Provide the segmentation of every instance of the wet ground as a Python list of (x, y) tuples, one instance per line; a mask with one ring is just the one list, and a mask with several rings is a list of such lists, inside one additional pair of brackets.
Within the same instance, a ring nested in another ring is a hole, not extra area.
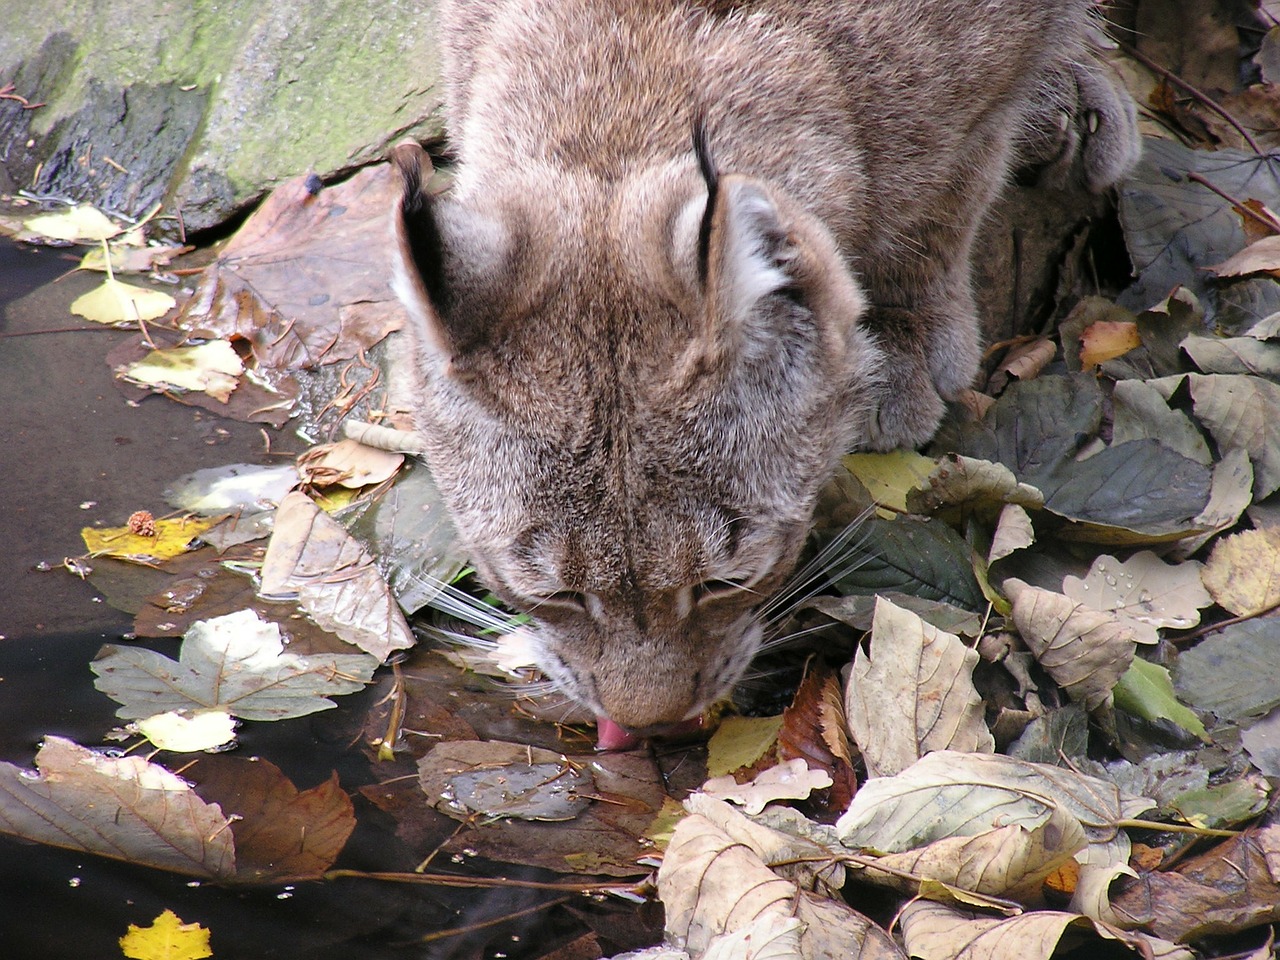
[[(64, 558), (83, 554), (82, 526), (118, 526), (136, 509), (167, 513), (161, 491), (175, 478), (196, 469), (233, 462), (275, 463), (259, 427), (228, 421), (158, 396), (131, 406), (116, 389), (103, 357), (129, 333), (96, 328), (67, 313), (69, 302), (101, 279), (82, 272), (66, 276), (78, 258), (68, 252), (0, 244), (0, 638), (0, 760), (30, 768), (41, 737), (55, 733), (92, 746), (114, 725), (114, 703), (94, 689), (89, 664), (99, 647), (129, 631), (132, 618), (107, 604), (92, 585), (59, 568)], [(466, 926), (530, 905), (512, 893), (436, 892), (358, 880), (249, 891), (219, 889), (155, 871), (0, 837), (0, 959), (115, 958), (128, 924), (149, 925), (165, 908), (213, 930), (214, 956), (222, 958), (462, 958), (542, 956), (564, 922), (540, 913), (519, 925), (423, 945), (415, 942), (424, 932)], [(304, 790), (338, 770), (348, 791), (372, 779), (368, 763), (350, 746), (350, 723), (373, 692), (344, 699), (342, 708), (298, 720), (246, 725), (239, 749), (267, 756)], [(339, 865), (367, 869), (412, 869), (388, 819), (356, 803), (360, 824)], [(302, 443), (286, 434), (272, 438), (273, 450), (297, 452)], [(155, 641), (156, 648), (173, 655), (174, 641)]]

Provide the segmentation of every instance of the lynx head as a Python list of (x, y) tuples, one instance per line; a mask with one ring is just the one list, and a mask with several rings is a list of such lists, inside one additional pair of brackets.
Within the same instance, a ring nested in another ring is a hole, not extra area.
[(698, 136), (688, 153), (617, 178), (530, 161), (523, 169), (490, 173), (462, 170), (449, 192), (433, 197), (423, 189), (431, 165), (417, 144), (401, 144), (392, 154), (405, 188), (393, 217), (400, 259), (397, 290), (413, 318), (422, 391), (417, 416), (428, 447), (426, 458), (476, 570), (496, 594), (535, 617), (540, 666), (563, 691), (614, 724), (639, 733), (676, 724), (695, 716), (731, 689), (758, 649), (762, 631), (754, 613), (791, 571), (806, 535), (817, 493), (860, 428), (872, 402), (880, 353), (859, 324), (863, 298), (827, 229), (774, 187), (749, 176), (719, 175)]

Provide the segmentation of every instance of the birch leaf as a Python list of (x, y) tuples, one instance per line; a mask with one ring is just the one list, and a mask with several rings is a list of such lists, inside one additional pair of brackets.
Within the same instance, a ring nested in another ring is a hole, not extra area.
[(92, 242), (96, 243), (116, 236), (121, 232), (121, 228), (95, 207), (85, 204), (77, 204), (67, 210), (34, 216), (24, 221), (25, 232), (52, 239), (77, 243)]
[(222, 403), (227, 403), (232, 392), (237, 388), (244, 366), (231, 344), (224, 340), (212, 340), (201, 344), (153, 350), (143, 359), (118, 369), (119, 376), (131, 382), (164, 390), (182, 390), (205, 393)]
[(938, 629), (913, 613), (880, 598), (876, 601), (872, 630), (871, 657), (857, 650), (846, 693), (846, 710), (851, 734), (863, 753), (870, 777), (893, 775), (914, 763), (921, 755), (939, 749), (992, 752), (995, 742), (985, 724), (983, 703), (971, 680), (980, 656), (956, 636)]
[(1216, 544), (1204, 568), (1203, 581), (1215, 601), (1236, 616), (1246, 616), (1267, 609), (1280, 602), (1280, 527), (1244, 531), (1224, 538)]
[(1134, 630), (1122, 623), (1113, 613), (1090, 610), (1061, 594), (1035, 587), (1015, 578), (1004, 581), (1003, 588), (1013, 604), (1012, 618), (1020, 634), (1039, 663), (1070, 696), (1092, 710), (1109, 701), (1113, 687), (1133, 659), (1136, 643)]

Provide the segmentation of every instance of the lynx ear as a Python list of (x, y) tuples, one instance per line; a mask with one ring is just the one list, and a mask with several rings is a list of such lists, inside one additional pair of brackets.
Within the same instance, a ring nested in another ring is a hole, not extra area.
[(490, 339), (494, 311), (485, 306), (491, 299), (480, 294), (497, 279), (507, 246), (504, 231), (482, 215), (459, 208), (426, 188), (433, 171), (429, 157), (416, 142), (402, 141), (391, 150), (391, 160), (401, 176), (403, 191), (393, 213), (396, 259), (393, 289), (409, 313), (423, 350), (453, 363)]

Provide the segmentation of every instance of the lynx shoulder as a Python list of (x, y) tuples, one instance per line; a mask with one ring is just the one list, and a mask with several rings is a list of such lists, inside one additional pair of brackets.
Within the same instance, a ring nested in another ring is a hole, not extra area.
[(932, 435), (945, 406), (976, 373), (980, 347), (969, 277), (974, 233), (1016, 162), (1034, 160), (1101, 189), (1123, 174), (1136, 155), (1132, 107), (1088, 57), (1088, 0), (742, 0), (452, 0), (441, 5), (448, 124), (458, 161), (453, 187), (437, 198), (423, 191), (426, 158), (415, 145), (396, 148), (406, 193), (394, 216), (401, 258), (398, 288), (414, 319), (427, 459), (478, 571), (501, 597), (534, 614), (541, 667), (565, 692), (617, 726), (646, 731), (693, 717), (735, 684), (761, 643), (757, 611), (790, 573), (804, 540), (818, 491), (845, 450), (921, 444)]

